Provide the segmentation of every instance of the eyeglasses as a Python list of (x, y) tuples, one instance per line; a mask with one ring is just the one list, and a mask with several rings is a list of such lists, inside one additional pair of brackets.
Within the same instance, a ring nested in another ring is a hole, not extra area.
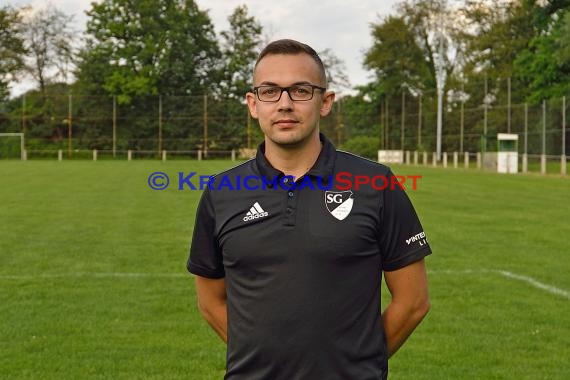
[(263, 102), (275, 102), (279, 101), (282, 95), (283, 91), (286, 91), (292, 101), (308, 101), (312, 99), (314, 94), (314, 90), (317, 89), (322, 91), (326, 91), (326, 88), (310, 84), (296, 85), (285, 87), (266, 85), (255, 87), (253, 88), (253, 92), (257, 95), (258, 99)]

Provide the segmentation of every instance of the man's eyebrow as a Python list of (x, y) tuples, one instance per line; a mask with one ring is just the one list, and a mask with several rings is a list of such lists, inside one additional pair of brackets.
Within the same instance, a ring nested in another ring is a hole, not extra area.
[(260, 86), (279, 86), (276, 83), (267, 81), (264, 81), (260, 83)]
[[(276, 83), (268, 81), (264, 81), (260, 83), (260, 86), (280, 86)], [(312, 84), (311, 82), (307, 81), (300, 81), (296, 82), (293, 83), (292, 86), (297, 85), (308, 85)]]

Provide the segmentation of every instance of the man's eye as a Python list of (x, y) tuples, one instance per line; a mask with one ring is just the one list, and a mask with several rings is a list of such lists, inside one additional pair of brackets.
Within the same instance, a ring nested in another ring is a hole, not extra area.
[(310, 92), (309, 91), (307, 88), (301, 87), (294, 87), (291, 91), (299, 95), (306, 95)]
[(269, 96), (275, 96), (273, 95), (277, 94), (277, 89), (273, 88), (267, 88), (262, 90), (262, 95)]

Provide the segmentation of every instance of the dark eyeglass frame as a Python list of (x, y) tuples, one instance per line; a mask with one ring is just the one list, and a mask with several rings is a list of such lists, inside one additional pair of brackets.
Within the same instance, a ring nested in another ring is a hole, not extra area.
[[(253, 88), (253, 93), (255, 93), (259, 101), (264, 102), (273, 103), (278, 102), (281, 98), (284, 91), (286, 92), (291, 100), (297, 102), (309, 101), (313, 99), (315, 89), (321, 90), (324, 93), (327, 88), (311, 84), (297, 84), (292, 86), (284, 87), (273, 85), (264, 85), (258, 86)], [(299, 87), (311, 87), (311, 94), (310, 98), (306, 99), (294, 99), (291, 95), (290, 89), (300, 88)], [(279, 95), (277, 99), (273, 100), (265, 100), (261, 99), (259, 92), (259, 88), (270, 88), (279, 89)]]

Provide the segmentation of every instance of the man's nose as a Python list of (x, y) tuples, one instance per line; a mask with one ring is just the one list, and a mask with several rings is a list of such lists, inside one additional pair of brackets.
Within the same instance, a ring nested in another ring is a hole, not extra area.
[(286, 109), (290, 110), (292, 107), (293, 101), (290, 96), (288, 90), (284, 89), (283, 89), (281, 93), (281, 96), (278, 102), (279, 104), (279, 110)]

